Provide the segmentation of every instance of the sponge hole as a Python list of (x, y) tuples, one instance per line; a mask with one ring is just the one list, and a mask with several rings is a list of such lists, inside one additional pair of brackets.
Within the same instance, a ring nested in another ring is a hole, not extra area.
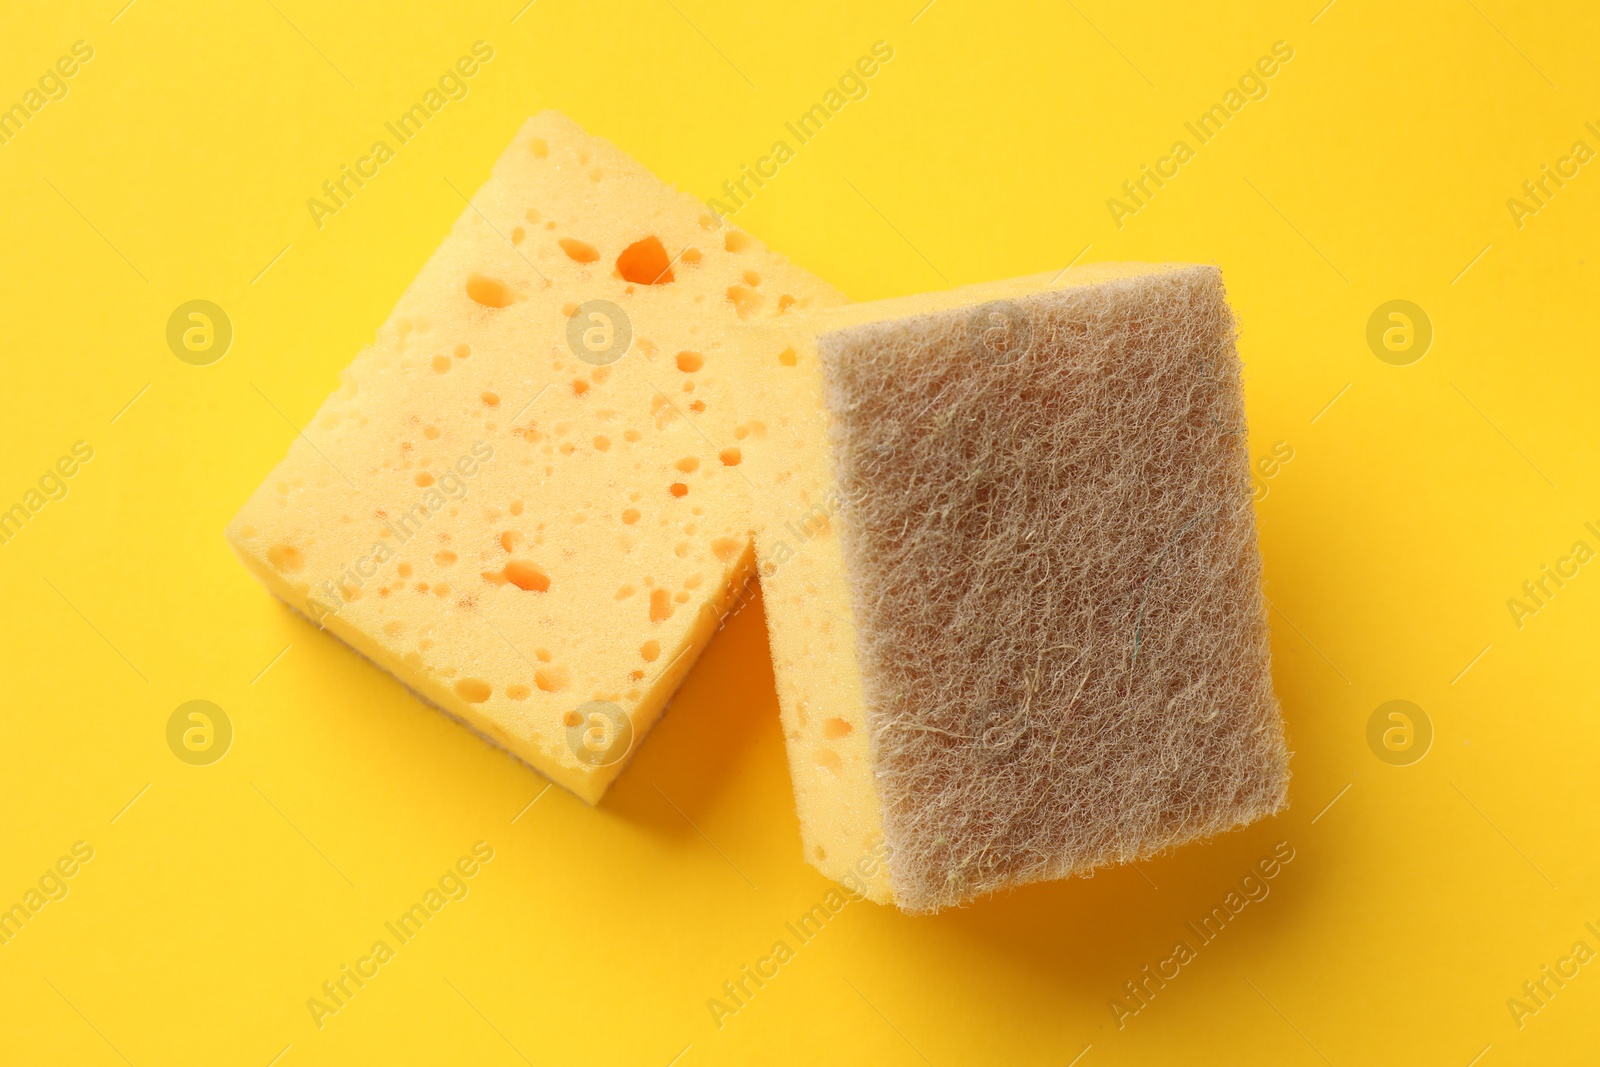
[(617, 271), (623, 279), (636, 284), (650, 285), (671, 283), (674, 279), (670, 260), (660, 239), (653, 235), (632, 243), (619, 255), (616, 263)]
[(503, 570), (507, 581), (525, 591), (543, 592), (548, 590), (550, 583), (549, 577), (538, 565), (518, 560), (511, 560)]
[(492, 278), (482, 274), (476, 274), (467, 279), (467, 296), (484, 307), (510, 307), (513, 298), (508, 285), (497, 278)]
[(535, 683), (541, 691), (550, 692), (557, 692), (566, 688), (570, 682), (570, 672), (564, 667), (552, 665), (538, 669), (535, 673)]
[(496, 309), (505, 308), (514, 302), (514, 297), (509, 287), (502, 281), (479, 274), (471, 275), (466, 284), (467, 295), (475, 302), (483, 306)]
[(728, 287), (726, 294), (726, 299), (733, 304), (736, 312), (741, 320), (748, 318), (758, 310), (764, 301), (761, 295), (750, 288), (738, 285)]
[(267, 549), (267, 561), (278, 571), (286, 573), (296, 573), (303, 569), (305, 562), (304, 555), (297, 549), (292, 546), (284, 544), (274, 544)]
[(581, 264), (597, 262), (600, 257), (595, 247), (583, 241), (573, 238), (562, 238), (557, 242), (570, 259)]

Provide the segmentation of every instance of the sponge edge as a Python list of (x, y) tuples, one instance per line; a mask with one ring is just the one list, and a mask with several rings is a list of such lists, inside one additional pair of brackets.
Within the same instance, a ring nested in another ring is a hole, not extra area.
[[(1250, 498), (1240, 366), (1219, 271), (1208, 266), (1118, 264), (819, 313), (772, 341), (796, 372), (792, 389), (768, 398), (771, 447), (751, 465), (766, 499), (756, 539), (777, 680), (808, 861), (874, 899), (928, 912), (1008, 887), (1135, 859), (1278, 812), (1286, 801), (1288, 758), (1271, 677), (1260, 562)], [(866, 876), (857, 862), (887, 853), (888, 861)]]

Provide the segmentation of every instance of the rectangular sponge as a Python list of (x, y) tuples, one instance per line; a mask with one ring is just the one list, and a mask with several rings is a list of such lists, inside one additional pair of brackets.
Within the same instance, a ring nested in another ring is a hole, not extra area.
[(766, 412), (764, 445), (747, 466), (760, 491), (757, 557), (806, 858), (825, 874), (908, 911), (929, 912), (1012, 886), (1132, 860), (1275, 813), (1286, 803), (1288, 757), (1271, 677), (1260, 560), (1251, 501), (1240, 363), (1219, 270), (1206, 266), (1117, 264), (820, 312), (769, 331), (768, 350), (790, 377), (754, 379), (747, 402)]
[(761, 430), (734, 411), (726, 385), (731, 376), (760, 373), (742, 339), (755, 324), (844, 300), (831, 288), (717, 219), (622, 152), (548, 111), (527, 121), (379, 332), (226, 531), (233, 548), (267, 588), (401, 680), (417, 694), (591, 803), (597, 801), (688, 671), (753, 564), (740, 441)]

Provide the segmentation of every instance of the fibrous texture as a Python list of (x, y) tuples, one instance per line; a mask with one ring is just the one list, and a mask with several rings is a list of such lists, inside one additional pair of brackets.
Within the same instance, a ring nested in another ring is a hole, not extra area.
[(1216, 269), (1189, 266), (1022, 296), (1011, 300), (855, 325), (818, 337), (841, 557), (849, 588), (865, 721), (895, 903), (911, 911), (931, 910), (1007, 886), (1135, 859), (1273, 813), (1286, 801), (1287, 757), (1271, 678), (1260, 562), (1248, 483), (1244, 407), (1232, 319)]

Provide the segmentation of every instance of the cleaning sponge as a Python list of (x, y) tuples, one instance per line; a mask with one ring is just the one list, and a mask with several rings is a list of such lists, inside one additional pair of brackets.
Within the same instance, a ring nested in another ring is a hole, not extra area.
[(754, 432), (727, 400), (726, 381), (758, 370), (743, 340), (749, 325), (843, 298), (816, 278), (727, 226), (616, 148), (548, 111), (527, 121), (387, 321), (227, 530), (236, 553), (267, 587), (437, 706), (588, 801), (596, 802), (688, 671), (753, 563), (739, 441)]
[(755, 384), (771, 433), (750, 466), (764, 501), (756, 540), (774, 664), (807, 858), (823, 872), (910, 911), (931, 911), (1006, 887), (1146, 857), (1181, 842), (1239, 826), (1281, 809), (1287, 792), (1287, 755), (1271, 680), (1260, 562), (1249, 489), (1240, 365), (1219, 272), (1212, 267), (1116, 265), (820, 312), (769, 336), (770, 360), (793, 371), (781, 388)]

